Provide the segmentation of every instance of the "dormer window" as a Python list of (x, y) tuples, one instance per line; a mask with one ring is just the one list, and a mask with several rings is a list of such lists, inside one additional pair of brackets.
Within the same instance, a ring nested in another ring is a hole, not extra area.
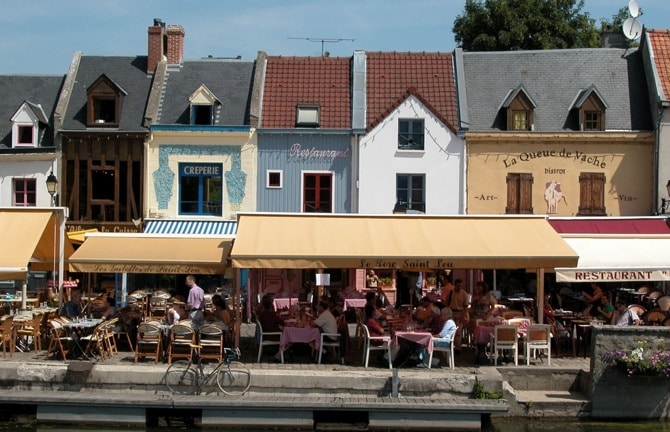
[(24, 102), (11, 118), (12, 126), (12, 147), (17, 148), (38, 147), (46, 127), (48, 120), (41, 106), (30, 102)]
[(189, 97), (190, 107), (190, 125), (214, 125), (216, 122), (216, 109), (221, 103), (217, 97), (203, 84)]
[(103, 74), (95, 81), (90, 85), (87, 91), (87, 125), (90, 127), (118, 127), (120, 122), (122, 97), (127, 94), (122, 88)]
[(311, 104), (298, 104), (296, 111), (296, 127), (311, 127), (316, 128), (320, 126), (320, 109), (319, 105)]
[(579, 126), (580, 131), (605, 131), (605, 113), (607, 106), (602, 97), (595, 86), (592, 85), (586, 89), (579, 92), (570, 110), (576, 110), (578, 114)]
[(522, 86), (520, 86), (515, 89), (511, 90), (503, 102), (502, 106), (506, 111), (507, 124), (506, 129), (512, 131), (530, 131), (534, 129), (533, 120), (533, 115), (536, 105)]

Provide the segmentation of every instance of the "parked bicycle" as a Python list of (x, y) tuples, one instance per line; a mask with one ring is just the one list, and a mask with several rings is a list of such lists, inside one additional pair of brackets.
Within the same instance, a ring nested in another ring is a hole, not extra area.
[(236, 396), (242, 395), (249, 389), (251, 382), (251, 374), (249, 369), (242, 363), (238, 361), (241, 357), (240, 349), (224, 348), (224, 358), (211, 372), (205, 372), (200, 355), (201, 345), (192, 345), (194, 351), (190, 361), (183, 360), (172, 363), (168, 368), (165, 375), (165, 383), (171, 392), (177, 394), (201, 394), (202, 390), (215, 378), (219, 389), (225, 394)]

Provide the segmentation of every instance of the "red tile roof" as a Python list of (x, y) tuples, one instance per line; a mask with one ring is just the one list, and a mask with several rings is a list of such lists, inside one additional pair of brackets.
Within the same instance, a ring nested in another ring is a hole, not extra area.
[(417, 96), (444, 123), (455, 133), (458, 122), (456, 95), (453, 68), (453, 58), (451, 53), (400, 52), (366, 52), (367, 70), (367, 117), (366, 122), (368, 130), (372, 129), (411, 94)]
[(268, 56), (267, 60), (261, 123), (261, 128), (296, 128), (296, 105), (301, 104), (319, 104), (321, 120), (320, 128), (349, 129), (351, 125), (351, 87), (350, 80), (351, 59), (343, 57), (290, 57)]
[(666, 99), (670, 98), (670, 30), (646, 30), (652, 47), (655, 64), (658, 72), (660, 84), (664, 94), (664, 98)]

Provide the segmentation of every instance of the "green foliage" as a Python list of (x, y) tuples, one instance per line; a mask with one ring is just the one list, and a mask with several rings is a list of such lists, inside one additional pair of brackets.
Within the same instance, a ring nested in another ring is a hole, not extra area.
[(581, 13), (585, 0), (466, 0), (464, 12), (455, 19), (453, 29), (457, 44), (465, 50), (472, 51), (495, 51), (545, 49), (585, 48), (600, 46), (600, 35), (595, 26), (595, 21), (586, 13)]
[(483, 384), (479, 381), (477, 377), (475, 377), (475, 382), (473, 386), (473, 389), (471, 393), (471, 399), (501, 399), (503, 395), (494, 391), (492, 392), (487, 392)]

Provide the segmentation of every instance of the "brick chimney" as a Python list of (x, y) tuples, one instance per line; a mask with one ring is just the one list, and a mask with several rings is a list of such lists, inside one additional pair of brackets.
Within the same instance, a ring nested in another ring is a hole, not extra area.
[(155, 17), (153, 25), (148, 28), (148, 50), (147, 69), (147, 73), (154, 74), (157, 65), (167, 53), (167, 39), (165, 35), (165, 25), (161, 20)]
[(152, 26), (148, 27), (148, 48), (147, 73), (154, 74), (157, 65), (163, 58), (167, 59), (168, 65), (181, 64), (184, 52), (183, 48), (185, 32), (183, 27), (179, 25), (172, 25), (166, 26), (161, 19), (155, 18)]

